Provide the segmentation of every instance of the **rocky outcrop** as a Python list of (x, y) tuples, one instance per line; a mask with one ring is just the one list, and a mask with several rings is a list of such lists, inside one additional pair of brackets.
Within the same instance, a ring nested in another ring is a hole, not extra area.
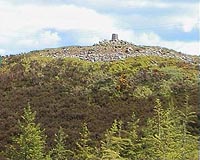
[(122, 40), (112, 41), (114, 40), (107, 41), (109, 40), (104, 40), (97, 43), (99, 44), (95, 44), (92, 46), (84, 46), (86, 47), (78, 46), (74, 46), (66, 47), (55, 49), (47, 49), (42, 52), (40, 52), (40, 56), (44, 56), (56, 58), (62, 58), (69, 57), (78, 58), (94, 62), (99, 61), (105, 61), (103, 62), (109, 61), (122, 60), (129, 57), (142, 56), (156, 56), (172, 58), (176, 58), (180, 59), (189, 63), (195, 63), (195, 61), (194, 57), (172, 50), (165, 48), (158, 47), (154, 46), (138, 46), (128, 42)]

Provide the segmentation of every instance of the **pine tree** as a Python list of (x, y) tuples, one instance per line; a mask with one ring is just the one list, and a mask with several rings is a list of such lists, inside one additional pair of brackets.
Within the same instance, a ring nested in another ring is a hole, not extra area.
[(121, 131), (122, 123), (123, 122), (119, 121), (115, 120), (112, 125), (112, 127), (108, 130), (107, 131), (105, 135), (105, 139), (106, 140), (102, 141), (101, 154), (101, 160), (124, 160), (123, 156), (122, 158), (120, 154), (120, 153), (123, 149), (121, 145), (122, 145)]
[(148, 122), (147, 127), (145, 132), (145, 136), (143, 139), (143, 143), (145, 147), (145, 158), (152, 159), (159, 159), (166, 160), (170, 159), (171, 160), (176, 159), (177, 156), (175, 151), (177, 138), (179, 134), (176, 128), (176, 120), (175, 111), (173, 107), (170, 107), (166, 110), (163, 109), (161, 105), (160, 100), (156, 100), (156, 104), (157, 104), (154, 109), (155, 114), (153, 118), (148, 120)]
[(61, 126), (57, 134), (55, 134), (55, 140), (54, 140), (56, 144), (55, 143), (55, 148), (52, 149), (50, 153), (50, 158), (51, 156), (52, 160), (67, 160), (68, 158), (69, 157), (73, 155), (73, 152), (69, 150), (68, 151), (65, 147), (65, 142), (67, 137), (64, 132), (62, 127)]
[(188, 131), (186, 127), (186, 125), (189, 121), (189, 119), (194, 117), (195, 112), (188, 112), (188, 109), (186, 109), (185, 113), (176, 110), (173, 104), (169, 105), (168, 109), (165, 110), (163, 109), (159, 100), (157, 100), (157, 104), (154, 110), (155, 114), (151, 119), (149, 119), (147, 127), (145, 132), (145, 136), (143, 139), (144, 151), (145, 159), (149, 159), (152, 160), (156, 159), (169, 160), (177, 160), (190, 159), (190, 158), (195, 160), (198, 154), (197, 147), (197, 138), (191, 135)]
[(179, 126), (180, 134), (179, 143), (180, 151), (179, 149), (180, 155), (180, 159), (191, 159), (189, 158), (193, 157), (193, 159), (198, 159), (198, 138), (194, 136), (188, 131), (187, 127), (189, 123), (194, 123), (194, 119), (197, 118), (196, 114), (195, 112), (191, 112), (191, 107), (188, 102), (189, 101), (189, 97), (187, 95), (186, 100), (184, 106), (184, 110), (179, 112), (180, 118), (179, 116), (180, 122), (180, 128)]
[(19, 125), (20, 133), (18, 137), (14, 137), (13, 140), (14, 144), (9, 147), (7, 151), (7, 155), (8, 159), (13, 160), (40, 160), (45, 159), (44, 149), (45, 147), (45, 137), (43, 133), (43, 130), (41, 130), (40, 125), (35, 123), (34, 121), (35, 121), (36, 112), (32, 112), (31, 109), (30, 105), (28, 105), (28, 107), (24, 109), (24, 114), (21, 121), (19, 121)]
[(159, 139), (161, 135), (161, 119), (164, 113), (163, 112), (163, 108), (162, 110), (160, 102), (158, 99), (156, 102), (157, 104), (154, 109), (154, 114), (155, 114), (153, 118), (152, 119), (148, 119), (147, 126), (145, 129), (144, 133), (145, 137), (143, 139), (143, 145), (145, 146), (144, 153), (145, 156), (143, 157), (146, 159), (152, 160), (155, 159), (159, 159), (158, 151), (160, 150), (160, 144), (157, 144), (160, 142), (156, 139)]
[(86, 123), (84, 123), (82, 129), (82, 131), (80, 133), (81, 138), (79, 140), (76, 144), (78, 149), (77, 148), (75, 159), (80, 160), (96, 160), (97, 158), (95, 154), (96, 153), (96, 149), (92, 147), (91, 148), (92, 140), (90, 138), (90, 133), (89, 131)]
[(130, 160), (140, 160), (142, 156), (141, 153), (142, 155), (141, 151), (142, 151), (140, 139), (139, 139), (137, 131), (139, 126), (138, 127), (139, 119), (138, 120), (133, 112), (132, 117), (132, 118), (130, 122), (128, 122), (128, 129), (123, 131), (124, 136), (123, 136), (121, 145), (123, 149), (121, 152), (121, 155), (124, 157), (129, 159)]

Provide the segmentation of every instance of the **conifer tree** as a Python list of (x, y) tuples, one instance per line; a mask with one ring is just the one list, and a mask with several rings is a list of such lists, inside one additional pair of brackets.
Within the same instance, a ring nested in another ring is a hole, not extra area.
[[(161, 133), (161, 118), (163, 115), (163, 108), (162, 110), (160, 102), (158, 99), (156, 102), (157, 104), (154, 109), (154, 113), (155, 113), (154, 117), (152, 119), (148, 119), (147, 126), (145, 129), (144, 133), (143, 144), (145, 147), (144, 151), (145, 159), (150, 159), (150, 160), (154, 159), (158, 159), (159, 157), (157, 151), (158, 150), (160, 149), (156, 149), (161, 146), (159, 144), (158, 146), (158, 141), (156, 140), (160, 137)], [(159, 137), (158, 138), (154, 138), (157, 137)]]
[(180, 119), (180, 128), (179, 126), (180, 134), (179, 143), (180, 151), (179, 149), (180, 155), (180, 159), (191, 159), (189, 158), (193, 157), (193, 159), (198, 159), (198, 138), (194, 136), (188, 131), (187, 127), (189, 123), (193, 123), (195, 118), (197, 118), (196, 114), (195, 112), (191, 112), (191, 107), (188, 102), (189, 101), (189, 97), (187, 95), (184, 106), (184, 110), (183, 111), (179, 111)]
[(175, 151), (177, 138), (178, 134), (176, 127), (176, 121), (175, 116), (172, 115), (175, 113), (173, 108), (170, 108), (166, 110), (163, 109), (161, 105), (160, 100), (156, 100), (156, 104), (157, 104), (154, 109), (154, 113), (155, 113), (154, 117), (151, 119), (149, 119), (145, 133), (145, 138), (144, 136), (143, 141), (145, 145), (145, 152), (146, 158), (151, 159), (159, 159), (168, 160), (169, 158), (173, 160), (174, 158), (178, 156), (172, 151)]
[(123, 149), (121, 145), (122, 145), (121, 131), (122, 123), (123, 122), (115, 120), (112, 125), (112, 127), (108, 130), (107, 131), (105, 135), (105, 139), (106, 140), (102, 141), (101, 154), (101, 160), (122, 160), (125, 158), (121, 157), (120, 153)]
[(173, 160), (192, 159), (196, 159), (198, 158), (193, 158), (198, 155), (197, 148), (197, 139), (188, 132), (186, 127), (186, 123), (188, 122), (190, 116), (192, 118), (195, 113), (187, 112), (184, 113), (179, 111), (182, 114), (178, 114), (178, 112), (174, 107), (172, 103), (166, 110), (163, 109), (159, 100), (157, 100), (157, 104), (154, 110), (155, 114), (153, 118), (152, 118), (148, 121), (148, 125), (145, 132), (145, 136), (143, 139), (143, 143), (145, 147), (144, 151), (145, 159), (152, 159)]
[(89, 131), (86, 123), (84, 123), (82, 129), (82, 131), (80, 133), (81, 138), (79, 140), (76, 144), (78, 149), (77, 148), (75, 159), (80, 160), (96, 160), (97, 158), (95, 154), (96, 154), (96, 149), (92, 147), (91, 148), (92, 141), (90, 137), (90, 133)]
[(54, 140), (56, 144), (55, 143), (55, 148), (52, 149), (50, 153), (52, 160), (67, 160), (69, 156), (70, 157), (72, 154), (73, 156), (73, 152), (69, 150), (68, 151), (65, 147), (65, 142), (67, 137), (64, 132), (62, 127), (61, 126), (57, 134), (55, 134), (55, 140)]
[(138, 120), (133, 112), (132, 117), (132, 118), (130, 122), (128, 122), (128, 129), (125, 131), (124, 129), (124, 135), (122, 139), (122, 143), (121, 145), (123, 149), (121, 152), (121, 155), (124, 157), (129, 159), (130, 160), (140, 160), (142, 158), (141, 151), (142, 151), (140, 139), (139, 139), (137, 131), (138, 129), (139, 118)]
[(36, 112), (32, 112), (31, 109), (30, 105), (28, 105), (28, 107), (24, 109), (24, 114), (21, 121), (19, 121), (19, 125), (20, 133), (18, 137), (15, 137), (13, 138), (14, 144), (9, 147), (6, 152), (7, 154), (8, 159), (13, 160), (40, 160), (45, 159), (44, 149), (45, 147), (45, 137), (43, 133), (43, 130), (41, 130), (40, 125), (35, 123), (35, 120)]

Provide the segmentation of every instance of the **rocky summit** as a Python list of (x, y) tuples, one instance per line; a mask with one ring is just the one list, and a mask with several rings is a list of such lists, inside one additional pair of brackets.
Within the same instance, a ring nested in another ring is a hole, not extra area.
[(107, 62), (110, 61), (123, 60), (129, 57), (144, 56), (157, 56), (171, 58), (177, 58), (184, 61), (188, 63), (197, 63), (198, 56), (192, 56), (178, 52), (174, 50), (160, 47), (156, 46), (145, 46), (135, 45), (132, 43), (126, 41), (120, 40), (104, 40), (97, 43), (99, 44), (95, 44), (92, 46), (71, 46), (53, 49), (46, 49), (38, 52), (40, 56), (44, 56), (56, 58), (66, 58), (64, 57), (78, 58), (80, 59), (94, 62), (99, 61)]

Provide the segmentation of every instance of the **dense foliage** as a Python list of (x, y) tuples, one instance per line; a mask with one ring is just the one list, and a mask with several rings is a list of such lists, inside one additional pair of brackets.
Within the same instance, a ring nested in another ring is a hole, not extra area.
[[(149, 56), (130, 58), (123, 61), (105, 62), (91, 62), (68, 58), (64, 59), (59, 59), (47, 57), (39, 57), (36, 52), (31, 54), (17, 55), (3, 58), (0, 68), (0, 151), (5, 151), (5, 146), (11, 143), (12, 139), (10, 137), (15, 136), (20, 133), (20, 128), (17, 124), (17, 120), (22, 114), (24, 106), (29, 103), (33, 110), (37, 112), (36, 123), (41, 123), (41, 128), (45, 128), (44, 134), (48, 135), (46, 139), (47, 144), (45, 148), (50, 149), (58, 142), (54, 140), (54, 136), (58, 131), (60, 125), (68, 136), (66, 146), (69, 150), (70, 148), (79, 149), (84, 146), (82, 141), (78, 141), (83, 123), (86, 122), (90, 132), (90, 138), (89, 142), (93, 145), (101, 146), (106, 157), (110, 149), (107, 144), (108, 142), (104, 141), (102, 146), (100, 141), (103, 139), (105, 131), (109, 128), (115, 119), (124, 121), (124, 128), (128, 127), (126, 122), (131, 121), (133, 111), (139, 119), (138, 125), (140, 125), (137, 136), (141, 137), (146, 132), (141, 132), (145, 127), (148, 118), (152, 117), (156, 99), (159, 98), (164, 109), (168, 109), (168, 102), (172, 99), (178, 110), (184, 111), (185, 105), (184, 98), (188, 95), (188, 102), (192, 107), (191, 111), (195, 111), (199, 119), (198, 102), (198, 64), (190, 64), (180, 60), (169, 58), (153, 57)], [(194, 123), (187, 123), (185, 128), (194, 135), (198, 133), (198, 126), (196, 118)], [(121, 146), (114, 145), (118, 149), (113, 152), (117, 157)], [(136, 146), (127, 142), (126, 147), (131, 147)], [(128, 153), (124, 152), (123, 155), (131, 155), (135, 153)], [(97, 151), (92, 151), (92, 153), (99, 153), (98, 146)], [(111, 132), (107, 132), (108, 140)], [(79, 143), (79, 148), (76, 144)]]
[(118, 120), (114, 121), (111, 128), (107, 130), (99, 146), (92, 144), (89, 131), (85, 122), (80, 133), (80, 138), (76, 144), (78, 149), (66, 149), (65, 144), (65, 134), (62, 128), (59, 129), (58, 134), (55, 135), (55, 145), (49, 152), (44, 150), (45, 138), (42, 133), (40, 126), (34, 123), (35, 117), (35, 113), (31, 113), (30, 107), (24, 110), (24, 115), (22, 118), (24, 122), (20, 122), (19, 125), (21, 132), (17, 137), (14, 137), (14, 142), (7, 150), (5, 155), (8, 160), (65, 160), (70, 159), (79, 160), (147, 160), (145, 159), (153, 160), (157, 159), (168, 160), (181, 160), (185, 159), (190, 160), (198, 160), (198, 137), (193, 135), (186, 129), (186, 125), (196, 117), (194, 112), (190, 112), (188, 104), (186, 101), (184, 112), (175, 109), (173, 105), (171, 104), (168, 109), (163, 109), (159, 100), (157, 100), (157, 104), (154, 108), (154, 117), (149, 118), (147, 127), (143, 129), (144, 134), (142, 136), (138, 136), (138, 125), (139, 119), (136, 119), (135, 115), (133, 114), (132, 118), (128, 125), (127, 129), (124, 129), (124, 125), (122, 121)]

